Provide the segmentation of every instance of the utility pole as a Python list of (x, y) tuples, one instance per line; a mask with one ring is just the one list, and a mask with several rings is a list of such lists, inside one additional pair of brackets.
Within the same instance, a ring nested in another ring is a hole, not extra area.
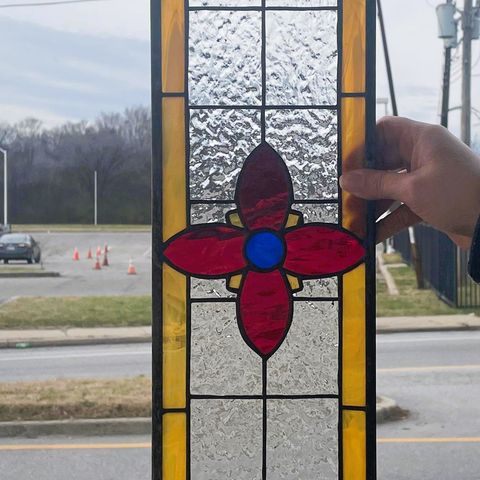
[(94, 224), (96, 227), (98, 223), (97, 206), (98, 208), (97, 197), (98, 189), (97, 187), (98, 183), (97, 179), (98, 175), (97, 174), (97, 170), (95, 170), (94, 173)]
[(472, 0), (464, 0), (463, 23), (463, 49), (462, 68), (463, 72), (462, 81), (462, 102), (461, 125), (461, 138), (464, 143), (469, 146), (471, 145), (471, 77), (472, 57), (473, 17), (473, 9)]
[[(398, 110), (397, 105), (390, 58), (388, 48), (386, 32), (382, 8), (381, 0), (377, 0), (378, 11), (378, 15), (380, 26), (387, 73), (388, 78), (391, 102), (392, 102), (392, 112), (393, 116), (398, 116)], [(416, 238), (414, 227), (409, 227), (408, 229), (412, 262), (414, 266), (415, 270), (418, 289), (423, 289), (425, 285), (424, 283), (421, 258), (420, 253), (417, 249)]]
[(452, 46), (445, 46), (444, 53), (445, 58), (444, 71), (442, 94), (441, 122), (441, 125), (448, 129), (449, 110), (450, 88), (451, 68), (451, 64)]
[(377, 0), (378, 11), (378, 15), (380, 26), (383, 46), (386, 65), (387, 75), (389, 84), (390, 96), (392, 104), (392, 112), (393, 116), (398, 116), (398, 111), (395, 92), (393, 78), (389, 53), (385, 26), (382, 8), (381, 0)]
[(0, 151), (3, 155), (4, 163), (4, 225), (6, 226), (8, 223), (8, 186), (7, 165), (7, 152), (5, 149), (1, 148), (0, 147)]

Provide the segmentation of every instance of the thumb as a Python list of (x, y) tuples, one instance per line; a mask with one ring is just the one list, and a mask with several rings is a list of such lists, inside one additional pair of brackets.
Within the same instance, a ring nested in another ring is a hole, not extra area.
[(340, 179), (340, 186), (345, 190), (358, 197), (369, 200), (388, 199), (402, 201), (402, 198), (406, 183), (409, 178), (409, 173), (401, 173), (387, 172), (379, 170), (367, 169), (360, 169), (348, 172), (342, 175)]

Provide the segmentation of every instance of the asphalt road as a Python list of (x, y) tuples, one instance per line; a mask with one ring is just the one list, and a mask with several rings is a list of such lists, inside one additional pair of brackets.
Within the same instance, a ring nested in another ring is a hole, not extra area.
[[(378, 392), (395, 398), (402, 407), (410, 411), (409, 419), (378, 426), (378, 480), (480, 480), (480, 406), (478, 400), (480, 393), (480, 332), (449, 332), (379, 335), (378, 340)], [(80, 438), (73, 439), (48, 437), (44, 439), (1, 439), (0, 444), (0, 468), (3, 480), (24, 479), (53, 480), (71, 478), (78, 480), (132, 480), (147, 480), (150, 475), (148, 437)], [(26, 351), (0, 351), (0, 379), (10, 370), (10, 378), (25, 379), (28, 372), (36, 378), (46, 378), (54, 376), (115, 376), (150, 372), (148, 347), (144, 345), (82, 347), (63, 349), (37, 349)], [(62, 355), (63, 360), (48, 357)], [(35, 355), (34, 359), (24, 360), (29, 355)]]
[[(104, 295), (140, 295), (150, 293), (151, 289), (150, 263), (151, 259), (151, 235), (147, 233), (87, 233), (37, 233), (32, 236), (40, 243), (42, 251), (42, 259), (45, 270), (58, 272), (62, 275), (57, 278), (1, 278), (0, 303), (16, 296), (81, 296)], [(107, 242), (109, 246), (109, 260), (110, 266), (99, 271), (93, 270), (93, 260), (86, 260), (87, 252), (90, 247), (95, 255), (97, 246), (104, 247)], [(138, 272), (137, 276), (127, 276), (129, 257), (133, 260)], [(73, 253), (75, 246), (79, 249), (81, 261), (72, 261)]]

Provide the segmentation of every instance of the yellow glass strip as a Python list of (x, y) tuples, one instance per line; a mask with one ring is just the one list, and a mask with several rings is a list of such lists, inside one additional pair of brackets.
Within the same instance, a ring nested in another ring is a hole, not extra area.
[(242, 277), (242, 275), (235, 275), (231, 277), (230, 277), (228, 285), (230, 289), (239, 289), (241, 285)]
[(164, 408), (185, 408), (186, 404), (186, 293), (187, 288), (185, 276), (175, 271), (167, 265), (163, 265), (163, 402)]
[(292, 227), (297, 225), (299, 222), (301, 218), (301, 215), (296, 213), (290, 213), (287, 220), (286, 224), (286, 228)]
[[(364, 150), (365, 140), (365, 100), (362, 98), (342, 98), (342, 169), (343, 173), (356, 169), (365, 167), (365, 154)], [(342, 192), (342, 213), (343, 211), (342, 225), (347, 229), (355, 233), (361, 237), (365, 237), (366, 231), (366, 202), (353, 196), (346, 192)]]
[[(163, 400), (164, 408), (186, 408), (186, 334), (187, 288), (186, 277), (172, 269), (168, 265), (164, 265), (163, 270)], [(162, 106), (162, 136), (163, 158), (162, 183), (163, 193), (162, 200), (163, 232), (164, 240), (166, 240), (186, 227), (186, 177), (184, 100), (180, 98), (164, 98)]]
[(287, 279), (293, 291), (296, 291), (300, 289), (300, 282), (298, 278), (292, 275), (287, 274)]
[(163, 92), (170, 92), (183, 93), (185, 90), (185, 65), (184, 61), (185, 41), (184, 6), (184, 0), (161, 0), (161, 7), (162, 57), (162, 88)]
[(186, 414), (182, 413), (172, 413), (163, 415), (163, 480), (186, 480), (186, 425), (187, 423)]
[(240, 227), (243, 227), (243, 224), (237, 211), (232, 211), (227, 214), (227, 221), (232, 225)]
[(342, 74), (343, 80), (343, 86), (342, 90), (344, 93), (361, 92), (365, 92), (366, 84), (366, 0), (344, 0), (343, 3), (343, 70)]
[(344, 480), (366, 480), (366, 416), (364, 412), (358, 411), (353, 411), (343, 410), (343, 476)]
[(365, 279), (365, 265), (361, 265), (343, 276), (343, 293), (342, 350), (343, 359), (342, 388), (343, 404), (353, 406), (365, 406), (366, 402), (366, 330)]
[(162, 201), (163, 233), (164, 241), (168, 240), (173, 235), (186, 228), (186, 164), (185, 141), (185, 121), (184, 98), (163, 98), (162, 109), (162, 128), (163, 168), (162, 172), (163, 178), (163, 196)]

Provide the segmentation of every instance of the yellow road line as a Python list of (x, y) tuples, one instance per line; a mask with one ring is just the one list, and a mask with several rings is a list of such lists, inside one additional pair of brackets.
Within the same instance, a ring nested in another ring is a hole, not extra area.
[(377, 373), (386, 373), (419, 372), (428, 372), (458, 370), (480, 370), (480, 365), (470, 364), (472, 365), (458, 365), (436, 366), (412, 367), (384, 368), (377, 369)]
[(22, 451), (45, 450), (77, 450), (100, 449), (143, 449), (152, 447), (150, 443), (102, 443), (98, 444), (27, 444), (5, 445), (0, 445), (0, 451)]
[(432, 438), (426, 437), (424, 438), (379, 438), (376, 442), (383, 444), (392, 443), (396, 444), (403, 443), (480, 443), (480, 437), (454, 437)]
[[(88, 444), (28, 444), (0, 445), (0, 451), (41, 451), (64, 450), (81, 450), (122, 449), (150, 449), (152, 445), (148, 442), (143, 443), (110, 443)], [(400, 438), (378, 438), (376, 443), (383, 444), (409, 444), (464, 443), (480, 443), (480, 437), (435, 437), (431, 438), (427, 437), (410, 437)]]

